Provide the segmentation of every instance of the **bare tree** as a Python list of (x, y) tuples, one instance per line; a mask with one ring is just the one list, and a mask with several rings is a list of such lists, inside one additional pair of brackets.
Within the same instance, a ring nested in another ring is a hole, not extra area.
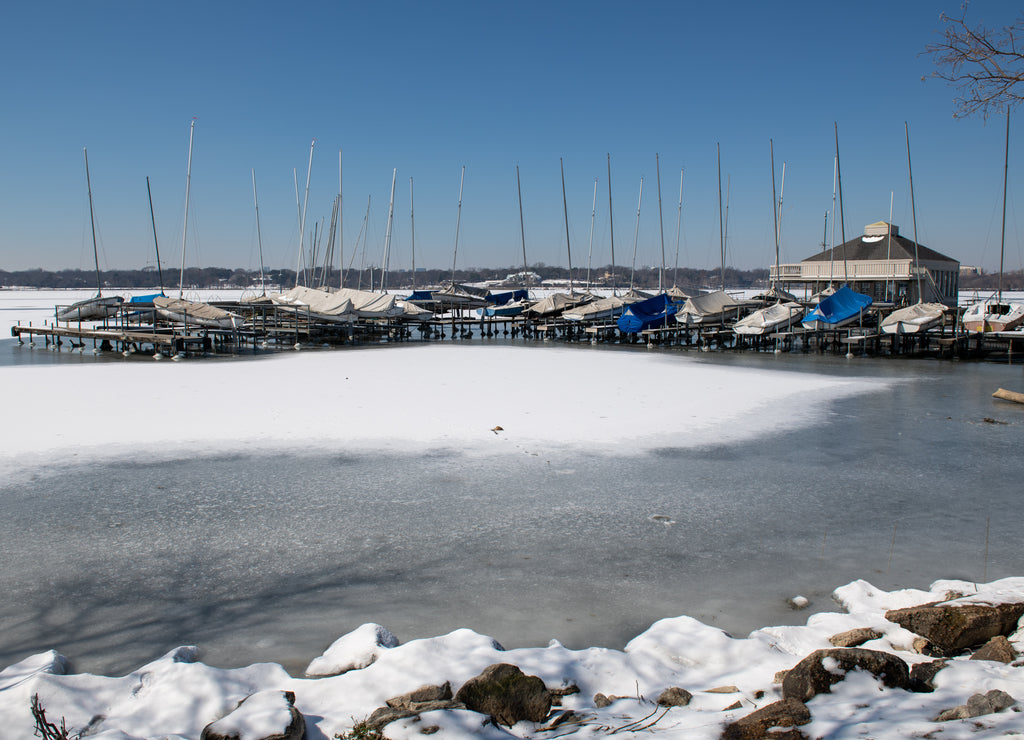
[(924, 52), (931, 55), (938, 69), (929, 76), (948, 81), (958, 92), (954, 99), (955, 106), (954, 117), (962, 117), (978, 114), (987, 119), (991, 114), (1014, 106), (1024, 99), (1024, 12), (1013, 24), (997, 30), (988, 28), (983, 25), (971, 26), (966, 19), (967, 2), (963, 4), (959, 18), (941, 14), (940, 19), (944, 25), (941, 41), (927, 46)]

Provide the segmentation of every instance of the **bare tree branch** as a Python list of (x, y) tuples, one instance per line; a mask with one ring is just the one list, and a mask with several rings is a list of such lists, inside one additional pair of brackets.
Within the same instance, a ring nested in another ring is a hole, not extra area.
[(956, 89), (954, 118), (979, 114), (986, 119), (993, 113), (1002, 111), (1024, 100), (1024, 12), (1013, 24), (997, 30), (988, 28), (983, 25), (969, 26), (966, 17), (967, 2), (963, 4), (959, 18), (941, 14), (940, 19), (945, 26), (939, 42), (927, 46), (924, 53), (931, 54), (937, 70), (928, 76), (944, 80)]

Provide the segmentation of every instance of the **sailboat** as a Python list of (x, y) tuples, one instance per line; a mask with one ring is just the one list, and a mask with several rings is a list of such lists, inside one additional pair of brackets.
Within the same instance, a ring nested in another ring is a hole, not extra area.
[(925, 303), (922, 291), (921, 270), (918, 255), (918, 240), (916, 226), (916, 209), (914, 205), (912, 170), (910, 155), (909, 128), (905, 122), (912, 211), (914, 225), (915, 259), (915, 268), (918, 278), (918, 303), (896, 310), (884, 318), (880, 324), (881, 331), (886, 334), (922, 333), (940, 324), (944, 319), (945, 306), (940, 303)]
[(153, 305), (158, 314), (170, 322), (209, 328), (232, 329), (241, 327), (245, 320), (238, 315), (207, 303), (192, 301), (183, 298), (183, 279), (185, 267), (185, 250), (187, 234), (191, 171), (192, 148), (195, 118), (193, 118), (190, 128), (186, 186), (185, 209), (182, 242), (182, 254), (179, 281), (179, 298), (173, 298), (163, 295), (153, 298)]
[(775, 238), (775, 279), (769, 289), (757, 297), (769, 304), (736, 322), (733, 327), (735, 332), (742, 335), (762, 335), (787, 329), (802, 319), (805, 309), (797, 302), (793, 296), (780, 288), (777, 282), (780, 269), (780, 245), (782, 204), (784, 196), (785, 170), (785, 163), (783, 163), (782, 182), (778, 200), (775, 199), (774, 142), (770, 140), (771, 169), (773, 182), (773, 203)]
[(961, 321), (967, 332), (995, 332), (1012, 331), (1024, 324), (1024, 301), (1002, 301), (1002, 283), (1005, 237), (1006, 195), (1007, 185), (1009, 137), (1009, 124), (1010, 116), (1008, 107), (1007, 112), (1002, 223), (1000, 254), (1000, 273), (998, 291), (995, 298), (975, 303), (967, 308)]
[(86, 172), (95, 266), (97, 285), (97, 294), (92, 298), (77, 302), (57, 312), (57, 321), (94, 321), (104, 319), (117, 313), (123, 300), (120, 296), (102, 296), (100, 275), (98, 263), (98, 254), (90, 177), (89, 172), (87, 150), (83, 148)]

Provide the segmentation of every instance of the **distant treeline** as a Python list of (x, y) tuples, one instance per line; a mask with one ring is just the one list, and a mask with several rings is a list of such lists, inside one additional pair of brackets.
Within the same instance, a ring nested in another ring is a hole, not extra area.
[[(35, 269), (22, 271), (0, 271), (0, 287), (23, 287), (47, 289), (96, 289), (96, 271), (80, 270), (50, 271)], [(260, 284), (260, 271), (220, 268), (185, 268), (182, 284), (185, 289), (258, 288)], [(153, 267), (139, 270), (106, 270), (99, 273), (103, 288), (158, 289), (160, 284), (158, 273)], [(389, 270), (386, 279), (387, 289), (410, 289), (416, 287), (437, 286), (452, 279), (452, 270), (428, 269), (413, 273), (409, 270)], [(675, 285), (685, 288), (721, 287), (721, 275), (719, 270), (670, 269), (666, 270), (664, 287)], [(523, 272), (521, 267), (456, 269), (454, 276), (456, 283), (500, 282)], [(726, 268), (725, 283), (730, 288), (761, 287), (768, 280), (768, 269), (741, 270)], [(613, 271), (610, 265), (590, 270), (591, 283), (595, 285), (629, 287), (631, 278), (630, 268), (619, 266)], [(346, 288), (380, 289), (382, 279), (381, 270), (347, 270), (344, 283)], [(296, 285), (296, 271), (287, 269), (264, 270), (264, 278), (268, 286), (290, 287)], [(635, 270), (631, 284), (640, 289), (658, 288), (659, 269), (646, 267)], [(568, 268), (538, 264), (530, 265), (530, 271), (546, 281), (569, 280)], [(321, 270), (298, 281), (305, 285), (338, 287), (340, 283), (339, 273), (335, 268), (324, 281)], [(163, 276), (165, 289), (178, 289), (180, 270), (165, 270)], [(574, 268), (571, 275), (575, 284), (585, 285), (588, 270)], [(523, 285), (522, 278), (513, 278), (509, 284)]]

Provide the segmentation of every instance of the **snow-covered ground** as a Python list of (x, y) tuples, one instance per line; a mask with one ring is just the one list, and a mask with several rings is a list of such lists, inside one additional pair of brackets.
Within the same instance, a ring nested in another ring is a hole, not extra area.
[[(276, 664), (259, 664), (237, 669), (220, 669), (196, 661), (196, 651), (184, 646), (122, 677), (62, 674), (63, 660), (55, 653), (38, 654), (0, 672), (0, 719), (4, 738), (32, 738), (31, 698), (37, 694), (51, 721), (65, 719), (68, 728), (107, 740), (199, 738), (204, 727), (232, 711), (241, 700), (257, 692), (290, 691), (307, 724), (306, 738), (321, 740), (347, 733), (390, 698), (424, 686), (450, 683), (454, 690), (493, 663), (510, 663), (542, 679), (550, 689), (576, 685), (580, 693), (564, 697), (562, 709), (574, 711), (579, 722), (540, 732), (537, 725), (523, 720), (508, 729), (485, 723), (485, 716), (465, 710), (437, 710), (386, 725), (385, 735), (393, 740), (417, 739), (428, 726), (442, 738), (608, 737), (717, 738), (726, 724), (780, 699), (781, 691), (775, 677), (815, 650), (830, 648), (829, 636), (867, 626), (882, 635), (862, 647), (895, 654), (910, 664), (931, 660), (911, 650), (914, 635), (883, 617), (885, 610), (940, 600), (950, 591), (975, 595), (976, 601), (1024, 601), (1024, 579), (1014, 578), (987, 585), (955, 581), (938, 581), (927, 591), (882, 591), (861, 580), (837, 590), (835, 596), (846, 611), (815, 614), (805, 626), (764, 628), (740, 640), (687, 617), (660, 620), (620, 651), (600, 648), (569, 650), (555, 642), (543, 647), (504, 650), (493, 639), (468, 630), (402, 644), (373, 637), (390, 636), (384, 629), (365, 626), (338, 641), (313, 667), (351, 670), (333, 677), (307, 679), (290, 676)], [(954, 658), (934, 678), (934, 693), (917, 693), (887, 687), (868, 673), (852, 671), (828, 693), (808, 701), (812, 721), (799, 729), (809, 738), (939, 738), (1018, 737), (1024, 733), (1024, 713), (1012, 709), (971, 719), (935, 722), (938, 713), (965, 703), (971, 695), (998, 689), (1016, 699), (1024, 696), (1024, 671), (1020, 666)], [(679, 686), (694, 695), (688, 706), (662, 709), (654, 704), (662, 690)], [(260, 738), (274, 730), (271, 721), (250, 718), (246, 738)], [(596, 693), (617, 698), (607, 707), (597, 707)], [(1010, 642), (1020, 651), (1024, 635), (1016, 632)]]
[[(116, 460), (128, 456), (174, 457), (242, 450), (381, 449), (411, 451), (451, 446), (485, 455), (521, 455), (527, 449), (584, 449), (612, 454), (657, 446), (668, 436), (679, 446), (729, 443), (815, 422), (829, 410), (829, 400), (870, 393), (894, 381), (810, 372), (798, 373), (703, 364), (686, 357), (556, 346), (479, 346), (454, 344), (288, 353), (255, 359), (170, 362), (135, 361), (74, 364), (0, 364), (6, 422), (0, 432), (0, 475), (13, 479), (79, 457)], [(1002, 600), (1024, 600), (1024, 578), (987, 585), (939, 581), (928, 591), (883, 592), (861, 581), (837, 590), (846, 613), (816, 613), (805, 626), (765, 628), (739, 640), (687, 617), (661, 620), (620, 651), (603, 648), (570, 651), (559, 644), (503, 651), (491, 638), (466, 630), (380, 649), (372, 665), (331, 678), (297, 679), (274, 663), (227, 670), (197, 662), (194, 649), (178, 650), (123, 677), (57, 673), (64, 661), (46, 652), (0, 670), (0, 737), (31, 738), (30, 698), (37, 693), (51, 720), (64, 717), (69, 727), (106, 740), (199, 738), (201, 730), (253, 692), (293, 690), (311, 740), (346, 732), (389, 698), (424, 685), (450, 681), (454, 689), (492, 663), (514, 663), (554, 688), (575, 682), (582, 692), (563, 701), (585, 720), (572, 728), (579, 737), (600, 737), (651, 714), (660, 691), (677, 685), (695, 694), (690, 706), (673, 709), (647, 730), (619, 732), (626, 737), (655, 733), (667, 738), (715, 738), (725, 724), (779, 698), (774, 673), (791, 667), (835, 633), (870, 626), (884, 635), (865, 646), (896, 653), (910, 663), (927, 660), (910, 649), (914, 636), (881, 617), (885, 609), (941, 599), (948, 590), (985, 593)], [(938, 675), (936, 693), (916, 694), (885, 688), (867, 675), (852, 674), (828, 696), (810, 701), (813, 722), (801, 729), (810, 737), (951, 738), (1024, 733), (1024, 714), (1010, 711), (969, 721), (931, 722), (940, 710), (964, 703), (970, 695), (996, 688), (1024, 700), (1024, 680), (1015, 666), (958, 659)], [(386, 735), (394, 740), (417, 737), (422, 726), (440, 726), (439, 737), (553, 737), (524, 722), (508, 730), (483, 725), (481, 715), (451, 710), (388, 725)], [(87, 296), (5, 293), (0, 308), (8, 325), (52, 314), (52, 304)], [(324, 657), (343, 664), (366, 649), (355, 640)], [(316, 409), (291, 401), (296, 388), (317, 389)], [(622, 697), (605, 709), (594, 707), (597, 692)], [(41, 352), (7, 341), (4, 352)], [(730, 693), (706, 692), (720, 686), (736, 686)], [(132, 423), (143, 406), (147, 423)]]

